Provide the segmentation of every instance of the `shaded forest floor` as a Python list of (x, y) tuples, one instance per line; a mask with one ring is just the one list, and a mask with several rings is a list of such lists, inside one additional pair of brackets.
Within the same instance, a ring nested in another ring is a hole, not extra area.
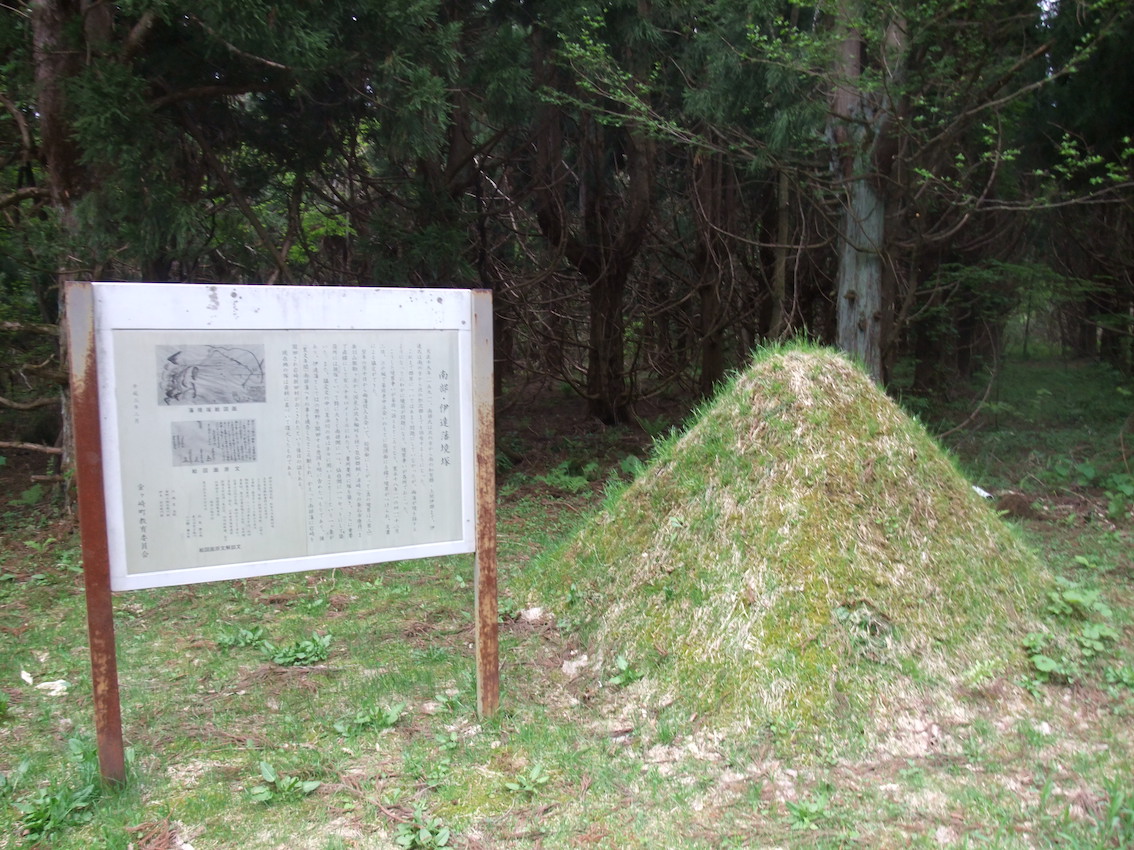
[[(0, 477), (0, 847), (214, 848), (561, 847), (1122, 847), (1134, 844), (1134, 495), (1125, 496), (1132, 446), (1130, 385), (1094, 365), (1024, 363), (1006, 374), (983, 412), (945, 440), (975, 484), (991, 492), (1052, 572), (1048, 625), (1078, 653), (1057, 668), (1025, 667), (1016, 678), (986, 679), (979, 669), (960, 671), (957, 702), (905, 718), (883, 748), (861, 751), (814, 747), (822, 756), (802, 758), (791, 750), (785, 730), (765, 729), (744, 740), (723, 739), (677, 711), (646, 712), (635, 696), (632, 668), (594, 659), (568, 623), (511, 595), (508, 578), (530, 568), (601, 502), (606, 486), (629, 477), (676, 416), (659, 408), (637, 428), (603, 429), (578, 415), (573, 400), (550, 392), (514, 404), (505, 397), (498, 412), (503, 710), (491, 721), (477, 721), (471, 659), (472, 559), (461, 557), (124, 594), (115, 600), (125, 731), (132, 752), (126, 788), (106, 789), (97, 782), (78, 541), (73, 524), (27, 476), (47, 471), (42, 456), (10, 451)], [(969, 416), (971, 398), (951, 409), (918, 410), (939, 432)], [(264, 642), (308, 652), (311, 664), (280, 664), (264, 650)], [(1075, 620), (1076, 607), (1090, 606), (1090, 622)]]

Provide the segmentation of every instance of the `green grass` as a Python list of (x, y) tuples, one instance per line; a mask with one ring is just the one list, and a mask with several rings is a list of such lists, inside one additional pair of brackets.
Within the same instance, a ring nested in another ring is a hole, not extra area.
[(1020, 659), (1014, 635), (1026, 635), (1043, 576), (1036, 561), (971, 488), (932, 440), (845, 361), (820, 352), (770, 352), (717, 396), (685, 434), (662, 445), (653, 466), (562, 549), (551, 554), (524, 578), (532, 601), (573, 616), (564, 587), (584, 588), (591, 613), (583, 633), (612, 659), (624, 655), (644, 671), (639, 697), (647, 704), (677, 700), (714, 729), (747, 735), (774, 728), (776, 743), (796, 752), (830, 734), (847, 747), (871, 745), (891, 713), (932, 695), (932, 690), (977, 660), (996, 660), (1002, 675)]
[[(1102, 364), (1077, 361), (1007, 361), (971, 428), (952, 436), (950, 443), (972, 478), (989, 489), (1013, 488), (1036, 494), (1056, 493), (1071, 494), (1111, 483), (1112, 477), (1130, 473), (1134, 446), (1134, 382)], [(951, 415), (964, 415), (958, 407)]]
[[(400, 826), (420, 815), (451, 830), (450, 847), (894, 847), (1116, 848), (1134, 845), (1134, 691), (1113, 670), (1134, 669), (1134, 526), (1078, 507), (1071, 522), (1052, 508), (1001, 537), (986, 520), (955, 516), (973, 504), (950, 460), (936, 458), (934, 443), (873, 398), (868, 408), (792, 409), (785, 392), (802, 376), (787, 365), (767, 376), (780, 390), (721, 397), (771, 442), (753, 455), (734, 451), (741, 437), (715, 424), (701, 437), (677, 437), (660, 447), (658, 463), (620, 493), (603, 484), (635, 449), (628, 430), (557, 440), (526, 428), (513, 441), (524, 460), (500, 476), (501, 591), (514, 615), (537, 601), (547, 610), (533, 621), (511, 615), (501, 625), (503, 704), (498, 716), (481, 722), (474, 713), (471, 558), (461, 557), (118, 595), (115, 602), (125, 733), (134, 755), (124, 789), (95, 787), (86, 806), (67, 813), (66, 803), (92, 784), (90, 679), (81, 581), (68, 567), (76, 542), (60, 525), (45, 525), (46, 512), (15, 508), (0, 530), (0, 623), (0, 849), (24, 847), (28, 809), (55, 798), (58, 828), (41, 846), (56, 848), (288, 848), (323, 850), (392, 846)], [(1099, 591), (1117, 635), (1102, 656), (1082, 659), (1075, 683), (1021, 686), (1029, 664), (1013, 634), (1023, 624), (1072, 640), (1081, 621), (1044, 610), (1057, 575)], [(781, 599), (778, 650), (754, 649), (750, 668), (737, 673), (724, 649), (702, 664), (678, 634), (700, 628), (728, 582), (745, 617), (764, 599)], [(1040, 556), (1039, 584), (1020, 584), (1015, 611), (1005, 607), (971, 548), (991, 541), (1013, 553), (1022, 537)], [(931, 565), (904, 586), (919, 588), (916, 606), (854, 560), (864, 549), (888, 557), (931, 540)], [(866, 472), (850, 448), (829, 449), (824, 464), (806, 436), (853, 425), (879, 448), (872, 469), (878, 491), (837, 489), (839, 477)], [(276, 665), (254, 646), (228, 643), (243, 628), (278, 645), (331, 634), (328, 657), (307, 668)], [(794, 676), (813, 685), (806, 706), (769, 712), (760, 690)], [(864, 513), (851, 545), (821, 560), (845, 515), (820, 507), (823, 493)], [(250, 790), (264, 782), (261, 764), (320, 787), (258, 802)], [(571, 474), (597, 459), (608, 473), (575, 492), (556, 485), (555, 469)], [(611, 612), (660, 616), (669, 630), (618, 631)], [(1090, 399), (1105, 395), (1105, 376), (1093, 371), (1066, 386)], [(732, 485), (755, 469), (770, 486), (739, 499)], [(957, 449), (965, 469), (979, 457), (986, 426)], [(945, 539), (906, 522), (919, 503)], [(912, 446), (924, 465), (903, 477), (900, 445)], [(774, 510), (778, 522), (739, 526), (740, 514)], [(599, 543), (626, 553), (600, 571)], [(1063, 423), (1087, 444), (1098, 423)], [(58, 697), (33, 685), (60, 678), (70, 686)], [(733, 722), (750, 710), (734, 705), (743, 687), (756, 723)], [(1036, 499), (1058, 506), (1059, 490), (1036, 488)], [(840, 374), (830, 396), (843, 399), (852, 376)], [(395, 721), (354, 723), (400, 706)], [(730, 579), (734, 563), (761, 584)], [(588, 663), (569, 674), (562, 665), (586, 655)], [(1036, 469), (1046, 462), (1020, 454), (1014, 460)], [(653, 570), (640, 567), (640, 552), (652, 553)], [(774, 482), (789, 468), (797, 485)], [(925, 493), (946, 491), (943, 508)], [(606, 504), (597, 528), (587, 518)], [(1082, 499), (1099, 495), (1072, 484)], [(911, 480), (901, 496), (884, 494)]]

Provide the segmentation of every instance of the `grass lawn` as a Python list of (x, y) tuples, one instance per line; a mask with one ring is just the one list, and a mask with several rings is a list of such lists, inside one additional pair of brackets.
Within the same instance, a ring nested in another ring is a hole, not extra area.
[[(618, 483), (640, 473), (652, 439), (643, 429), (599, 429), (565, 410), (565, 398), (546, 398), (501, 409), (499, 500), (502, 709), (490, 721), (477, 719), (472, 647), (472, 559), (467, 556), (123, 594), (114, 598), (124, 723), (131, 758), (127, 785), (110, 789), (98, 781), (83, 592), (76, 529), (24, 483), (33, 459), (12, 452), (3, 473), (0, 580), (0, 848), (289, 848), (404, 848), (1053, 847), (1134, 847), (1134, 493), (1126, 494), (1134, 445), (1130, 386), (1096, 365), (1046, 362), (1013, 364), (983, 412), (945, 440), (973, 482), (1004, 497), (1009, 520), (1051, 572), (1036, 611), (1024, 612), (1039, 628), (1018, 636), (1020, 664), (1008, 674), (970, 658), (949, 676), (948, 698), (887, 715), (887, 728), (862, 745), (774, 721), (725, 732), (678, 697), (668, 701), (651, 686), (652, 658), (596, 651), (576, 609), (608, 603), (588, 598), (559, 611), (514, 588), (538, 586), (549, 556)], [(970, 411), (943, 412), (939, 432)], [(876, 675), (911, 675), (880, 660)], [(665, 417), (654, 417), (645, 431), (664, 431)]]

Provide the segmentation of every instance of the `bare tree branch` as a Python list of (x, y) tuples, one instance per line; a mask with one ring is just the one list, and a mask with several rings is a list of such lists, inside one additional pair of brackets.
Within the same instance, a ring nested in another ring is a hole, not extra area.
[(216, 39), (227, 49), (235, 55), (267, 66), (276, 69), (287, 71), (293, 70), (287, 66), (247, 52), (242, 50), (226, 40), (219, 34), (196, 16), (190, 16), (192, 20), (208, 33), (211, 36)]
[(268, 253), (276, 268), (272, 278), (285, 282), (291, 278), (286, 258), (277, 247), (250, 203), (218, 156), (214, 152), (201, 128), (187, 111), (182, 110), (182, 115), (186, 128), (197, 143), (205, 159), (217, 177), (224, 185), (239, 208), (259, 238), (264, 249)]
[(46, 200), (50, 198), (50, 193), (45, 187), (29, 186), (12, 191), (6, 195), (0, 196), (0, 209), (15, 205), (29, 199), (41, 199)]
[(6, 321), (0, 322), (0, 331), (35, 333), (46, 335), (55, 336), (59, 335), (59, 326), (46, 324)]
[(0, 406), (18, 410), (31, 410), (51, 406), (57, 406), (61, 403), (59, 398), (43, 398), (35, 399), (29, 402), (17, 402), (0, 396)]
[(151, 28), (156, 20), (156, 13), (152, 10), (146, 10), (134, 25), (123, 43), (122, 56), (124, 60), (131, 58), (141, 46)]
[(63, 448), (32, 443), (0, 441), (0, 449), (14, 449), (34, 451), (52, 455), (63, 455)]
[(31, 132), (24, 115), (19, 109), (14, 102), (7, 97), (4, 93), (0, 92), (0, 103), (9, 111), (19, 130), (23, 149), (26, 154), (30, 154), (34, 146)]
[(150, 106), (155, 110), (180, 102), (193, 99), (229, 96), (237, 96), (254, 92), (271, 90), (279, 87), (267, 85), (212, 85), (208, 86), (198, 86), (168, 93), (150, 102)]

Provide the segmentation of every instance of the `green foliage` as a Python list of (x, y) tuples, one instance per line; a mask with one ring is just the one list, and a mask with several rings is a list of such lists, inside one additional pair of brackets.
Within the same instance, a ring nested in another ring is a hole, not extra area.
[[(984, 554), (956, 559), (963, 575), (978, 574), (992, 603), (961, 631), (978, 634), (1010, 607), (1018, 614), (979, 651), (949, 643), (949, 621), (920, 625), (916, 616), (939, 600), (948, 612), (981, 604), (962, 592), (927, 592), (917, 583), (956, 536), (915, 549), (926, 561), (880, 556), (877, 578), (815, 604), (800, 629), (789, 620), (815, 590), (801, 583), (850, 492), (815, 512), (821, 529), (794, 551), (776, 585), (746, 581), (724, 588), (717, 567), (735, 556), (747, 579), (758, 578), (778, 544), (760, 526), (737, 528), (739, 515), (774, 484), (778, 464), (790, 464), (812, 475), (860, 448), (858, 439), (840, 443), (813, 466), (800, 451), (809, 433), (777, 420), (784, 413), (744, 418), (746, 429), (783, 427), (787, 442), (761, 455), (756, 474), (741, 475), (720, 436), (708, 434), (705, 461), (721, 466), (725, 480), (753, 483), (740, 498), (700, 477), (680, 501), (636, 502), (616, 535), (633, 536), (657, 516), (657, 542), (630, 541), (625, 554), (590, 573), (573, 562), (535, 595), (521, 583), (527, 575), (558, 565), (561, 551), (537, 563), (530, 556), (555, 544), (548, 534), (578, 526), (578, 499), (527, 481), (528, 500), (500, 504), (501, 579), (512, 611), (540, 604), (556, 616), (538, 629), (502, 629), (505, 666), (532, 674), (508, 677), (505, 704), (495, 718), (476, 719), (468, 614), (470, 559), (462, 556), (138, 593), (118, 599), (120, 672), (127, 735), (144, 748), (145, 787), (102, 792), (87, 823), (64, 827), (38, 844), (58, 850), (146, 845), (151, 824), (160, 843), (200, 843), (199, 824), (223, 847), (302, 844), (334, 850), (369, 840), (348, 829), (352, 823), (391, 845), (400, 820), (417, 821), (399, 833), (409, 842), (429, 842), (450, 826), (447, 845), (523, 843), (531, 816), (548, 847), (580, 838), (602, 847), (744, 847), (762, 842), (788, 846), (933, 846), (941, 818), (924, 816), (927, 798), (950, 822), (970, 824), (962, 843), (1007, 847), (1026, 842), (1074, 847), (1125, 847), (1132, 837), (1129, 722), (1134, 696), (1128, 608), (1130, 529), (1099, 522), (1026, 524), (1056, 555), (1049, 563), (1111, 607), (1111, 621), (1075, 594), (1059, 603), (1087, 613), (1050, 614), (1048, 593), (1067, 589), (1047, 578), (1025, 597), (989, 590)], [(83, 599), (70, 581), (0, 591), (0, 628), (29, 626), (0, 658), (11, 710), (0, 726), (0, 844), (22, 847), (19, 801), (32, 802), (38, 789), (81, 791), (85, 783), (58, 739), (61, 728), (89, 725)], [(780, 634), (771, 629), (747, 642), (739, 659), (748, 678), (773, 667), (772, 686), (790, 702), (809, 699), (802, 667), (815, 658), (821, 705), (853, 715), (853, 735), (764, 707), (734, 735), (719, 705), (733, 691), (760, 705), (761, 691), (722, 677), (709, 653), (780, 597), (786, 644), (779, 657), (761, 654)], [(324, 626), (331, 612), (336, 643), (350, 648), (333, 666), (289, 676), (259, 668), (258, 640), (285, 642)], [(583, 618), (638, 598), (679, 618), (640, 644), (629, 634), (601, 644), (590, 626), (565, 634), (557, 627), (560, 611)], [(1021, 702), (1003, 686), (1006, 670), (1037, 670), (1012, 648), (1027, 631), (1047, 632), (1050, 657), (1080, 663), (1075, 686), (1050, 693), (1053, 683), (1034, 682), (1044, 700)], [(68, 537), (40, 555), (22, 542), (47, 537), (13, 521), (0, 552), (0, 567), (25, 577), (29, 560), (45, 567), (69, 548)], [(709, 628), (688, 650), (691, 672), (670, 676), (684, 654), (672, 637), (702, 617), (725, 591), (733, 625)], [(551, 467), (563, 456), (617, 458), (634, 449), (623, 431), (615, 451), (607, 434), (556, 447)], [(350, 729), (359, 711), (404, 701), (408, 712), (387, 732)], [(909, 526), (872, 512), (860, 528), (874, 555)], [(261, 758), (278, 774), (324, 784), (307, 796), (291, 782), (283, 797), (258, 771)], [(606, 686), (619, 652), (648, 675), (629, 688)], [(39, 682), (60, 677), (78, 683), (65, 699), (19, 684), (24, 668)], [(658, 567), (627, 593), (610, 591), (611, 576), (651, 565)], [(664, 477), (681, 456), (672, 446), (628, 492)], [(537, 763), (551, 780), (530, 792), (508, 790)], [(568, 683), (557, 665), (586, 651), (593, 662)], [(945, 477), (930, 475), (914, 488), (924, 510)], [(727, 799), (705, 820), (688, 803), (723, 793)], [(869, 508), (908, 491), (890, 487), (862, 493)], [(891, 621), (889, 664), (869, 660)], [(948, 512), (968, 507), (969, 490), (951, 489)], [(760, 404), (764, 395), (753, 388), (736, 402), (738, 412)], [(1080, 634), (1103, 645), (1100, 655), (1083, 657)], [(886, 475), (885, 452), (872, 451), (874, 476)], [(255, 804), (248, 789), (263, 784), (273, 801)], [(841, 564), (829, 561), (818, 582), (837, 580)], [(1089, 422), (1066, 445), (1093, 443)], [(786, 388), (803, 380), (786, 367), (776, 373)], [(1035, 777), (1031, 792), (1014, 793), (1016, 777)], [(219, 652), (202, 649), (200, 636), (231, 645)], [(812, 422), (824, 388), (797, 421)], [(922, 637), (906, 655), (900, 645), (915, 628)], [(694, 556), (681, 563), (666, 556), (682, 545)], [(1021, 478), (1045, 462), (1042, 456), (1018, 467)], [(877, 777), (844, 792), (845, 777)], [(775, 504), (789, 504), (793, 489), (775, 490)], [(939, 509), (933, 516), (952, 530), (952, 514)], [(1113, 627), (1117, 640), (1083, 626)], [(692, 604), (691, 587), (703, 586), (701, 605)], [(858, 698), (885, 689), (861, 711)], [(906, 593), (915, 600), (912, 615), (899, 604)], [(855, 475), (854, 494), (870, 482)], [(714, 553), (705, 538), (727, 544)], [(972, 439), (993, 440), (984, 427)]]
[(285, 801), (291, 799), (295, 799), (311, 794), (322, 785), (322, 781), (310, 780), (302, 780), (297, 777), (287, 775), (280, 773), (267, 761), (260, 761), (259, 766), (259, 773), (263, 782), (250, 788), (248, 792), (251, 799), (256, 802), (267, 803)]
[(1048, 591), (1045, 613), (1056, 621), (1059, 628), (1053, 631), (1030, 632), (1022, 643), (1032, 668), (1032, 675), (1021, 683), (1035, 694), (1042, 683), (1071, 684), (1092, 669), (1098, 658), (1111, 654), (1120, 634), (1111, 624), (1113, 611), (1102, 598), (1101, 590), (1096, 587), (1089, 588), (1076, 581), (1058, 575), (1055, 588)]
[(273, 663), (283, 666), (308, 666), (324, 662), (329, 656), (329, 649), (333, 639), (332, 634), (321, 635), (313, 632), (310, 638), (297, 641), (284, 646), (277, 646), (267, 641), (259, 642), (258, 647)]
[(1131, 786), (1129, 776), (1110, 781), (1106, 789), (1106, 811), (1101, 815), (1099, 824), (1100, 840), (1095, 846), (1103, 847), (1107, 846), (1122, 847), (1134, 846), (1134, 790)]
[(580, 462), (572, 459), (561, 462), (546, 474), (534, 477), (540, 481), (551, 487), (573, 494), (577, 494), (589, 489), (592, 483), (598, 480), (601, 476), (602, 470), (597, 461)]
[(630, 479), (636, 478), (646, 467), (645, 463), (636, 455), (627, 455), (620, 461), (619, 465), (620, 471)]
[(4, 799), (13, 793), (20, 787), (30, 768), (31, 764), (26, 758), (18, 763), (12, 770), (7, 773), (0, 773), (0, 800)]
[[(43, 787), (17, 801), (15, 806), (21, 814), (20, 823), (25, 840), (31, 844), (53, 840), (69, 829), (88, 823), (93, 819), (93, 808), (102, 796), (103, 789), (98, 770), (97, 749), (90, 739), (74, 737), (67, 740), (67, 748), (73, 766), (72, 775), (66, 780)], [(28, 769), (22, 764), (15, 777), (7, 780), (10, 788), (14, 790)]]
[(512, 780), (505, 783), (505, 788), (513, 793), (530, 798), (534, 796), (550, 781), (550, 777), (541, 765), (535, 764), (527, 771), (519, 774)]
[(448, 733), (438, 733), (435, 737), (435, 742), (438, 748), (443, 751), (451, 751), (456, 749), (459, 745), (459, 739), (456, 732), (450, 732)]
[(451, 712), (456, 712), (462, 709), (462, 703), (458, 696), (454, 694), (442, 693), (434, 695), (434, 700), (441, 709)]
[(217, 639), (217, 645), (222, 648), (255, 648), (274, 663), (283, 666), (308, 666), (322, 662), (328, 659), (333, 636), (329, 633), (324, 635), (313, 632), (309, 638), (278, 646), (266, 639), (264, 629), (258, 625), (250, 629), (241, 627), (232, 632), (226, 632)]
[(498, 618), (500, 622), (508, 621), (517, 619), (520, 615), (522, 608), (520, 601), (509, 595), (499, 596), (497, 605), (498, 609)]
[(1036, 177), (1043, 178), (1056, 177), (1061, 183), (1086, 185), (1090, 190), (1097, 191), (1128, 183), (1134, 168), (1134, 143), (1128, 135), (1120, 139), (1120, 146), (1111, 158), (1089, 149), (1082, 139), (1065, 132), (1059, 142), (1055, 162), (1050, 170), (1037, 169), (1033, 172)]
[(82, 573), (83, 569), (82, 555), (80, 547), (69, 547), (60, 550), (56, 556), (56, 566), (65, 571), (74, 574)]
[(1047, 613), (1062, 619), (1076, 618), (1085, 619), (1093, 614), (1097, 614), (1105, 619), (1110, 619), (1113, 615), (1111, 610), (1101, 598), (1101, 591), (1097, 588), (1086, 588), (1081, 583), (1060, 576), (1056, 578), (1057, 587), (1048, 592), (1048, 604), (1046, 608)]
[(1090, 659), (1108, 652), (1120, 635), (1110, 624), (1100, 623), (1085, 623), (1080, 626), (1079, 632), (1075, 636), (1084, 659)]
[(1116, 472), (1106, 476), (1101, 485), (1107, 500), (1107, 506), (1108, 516), (1112, 519), (1117, 520), (1128, 515), (1134, 505), (1134, 474), (1126, 472)]
[(1030, 625), (1045, 588), (1037, 560), (977, 496), (935, 442), (842, 358), (825, 351), (793, 347), (761, 352), (749, 369), (725, 386), (683, 433), (659, 446), (648, 470), (556, 550), (517, 577), (533, 603), (574, 615), (569, 601), (589, 593), (603, 601), (580, 616), (580, 636), (610, 661), (624, 660), (602, 679), (616, 688), (649, 674), (633, 691), (647, 699), (675, 693), (689, 712), (714, 717), (720, 728), (752, 729), (775, 722), (797, 747), (830, 735), (855, 735), (869, 719), (870, 693), (896, 675), (924, 678), (927, 651), (959, 671), (990, 660), (980, 674), (986, 678), (1012, 664), (1009, 650)]
[[(1027, 491), (1039, 498), (1046, 493), (1073, 489), (1094, 497), (1101, 492), (1112, 519), (1121, 520), (1123, 508), (1130, 511), (1125, 492), (1129, 486), (1122, 438), (1131, 406), (1124, 393), (1128, 382), (1113, 368), (1098, 362), (1070, 362), (1045, 359), (1021, 360), (1013, 358), (1002, 365), (986, 408), (988, 429), (980, 441), (959, 434), (955, 447), (973, 478), (988, 489), (1001, 488)], [(988, 387), (988, 377), (982, 377), (974, 388), (978, 394)], [(947, 413), (937, 406), (935, 416)]]
[(1134, 692), (1134, 667), (1128, 666), (1108, 668), (1105, 672), (1105, 679), (1111, 690), (1113, 695), (1116, 695), (1119, 689), (1124, 689), (1128, 691)]
[(51, 537), (41, 541), (33, 540), (24, 541), (24, 545), (38, 554), (44, 554), (57, 542), (55, 538)]
[(258, 625), (250, 629), (240, 628), (233, 632), (224, 634), (216, 640), (219, 647), (224, 648), (258, 647), (266, 640), (263, 628)]
[(9, 500), (8, 504), (13, 506), (32, 507), (40, 504), (44, 499), (47, 493), (46, 489), (42, 484), (36, 483), (22, 491), (16, 499)]
[(387, 706), (376, 706), (359, 710), (351, 717), (334, 723), (333, 727), (340, 735), (351, 736), (366, 730), (376, 729), (378, 730), (390, 728), (396, 725), (403, 715), (405, 710), (405, 703), (397, 703)]
[(608, 680), (608, 684), (618, 687), (624, 687), (644, 678), (645, 674), (631, 663), (625, 655), (619, 654), (615, 660), (616, 674)]
[(795, 801), (788, 801), (784, 804), (788, 811), (788, 822), (792, 830), (818, 830), (820, 823), (829, 817), (828, 807), (833, 789), (829, 786), (823, 786), (814, 795)]
[(866, 602), (857, 602), (850, 606), (840, 605), (835, 608), (834, 613), (835, 620), (844, 626), (854, 646), (867, 657), (873, 660), (881, 660), (881, 654), (891, 647), (893, 627), (886, 617), (875, 611)]
[(406, 850), (426, 850), (430, 848), (449, 846), (451, 834), (449, 829), (444, 826), (440, 818), (427, 816), (423, 804), (418, 804), (414, 809), (411, 819), (398, 825), (394, 839), (397, 846)]
[(27, 841), (33, 843), (50, 840), (66, 829), (87, 823), (92, 819), (91, 805), (99, 798), (95, 784), (88, 784), (79, 788), (65, 787), (53, 789), (41, 788), (31, 796), (17, 803), (17, 807), (22, 814), (21, 824)]
[(1044, 683), (1048, 682), (1069, 683), (1074, 682), (1077, 666), (1064, 654), (1054, 657), (1056, 652), (1052, 649), (1055, 645), (1052, 635), (1045, 633), (1034, 632), (1028, 634), (1022, 644), (1035, 671), (1037, 681)]

